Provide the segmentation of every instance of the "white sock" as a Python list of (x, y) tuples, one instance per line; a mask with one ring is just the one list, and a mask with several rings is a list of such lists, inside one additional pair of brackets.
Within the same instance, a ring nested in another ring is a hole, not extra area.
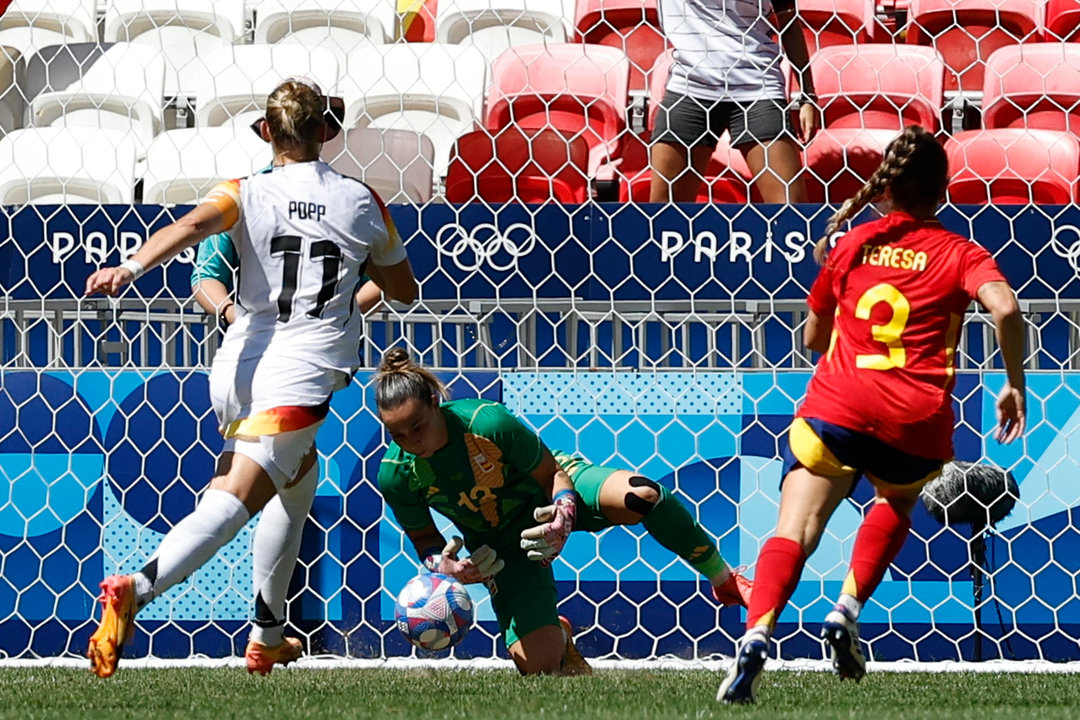
[(250, 639), (272, 647), (283, 643), (283, 629), (288, 588), (294, 571), (301, 544), (303, 528), (311, 509), (319, 475), (317, 462), (294, 486), (280, 489), (264, 508), (255, 531), (252, 548), (253, 558), (253, 580), (255, 604), (255, 616)]
[(225, 490), (208, 489), (193, 512), (182, 520), (168, 532), (146, 566), (134, 575), (137, 595), (137, 604), (140, 608), (195, 571), (214, 555), (216, 551), (231, 540), (251, 517), (241, 500)]
[(744, 643), (754, 638), (759, 638), (768, 643), (771, 637), (771, 632), (767, 625), (758, 625), (747, 630), (743, 637), (743, 643)]
[(846, 610), (849, 616), (852, 621), (857, 621), (864, 603), (857, 600), (854, 596), (847, 594), (841, 594), (836, 604)]

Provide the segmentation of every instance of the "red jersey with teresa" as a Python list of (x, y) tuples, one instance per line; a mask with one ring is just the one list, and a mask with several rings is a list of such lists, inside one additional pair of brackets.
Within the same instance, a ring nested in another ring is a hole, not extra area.
[(797, 416), (818, 418), (877, 438), (914, 456), (945, 460), (953, 456), (952, 435), (955, 423), (951, 404), (956, 348), (965, 310), (984, 283), (1005, 280), (989, 251), (965, 238), (945, 230), (939, 223), (896, 212), (853, 229), (839, 241), (812, 287), (807, 303), (815, 314), (824, 317), (835, 314), (834, 329), (829, 351), (820, 360)]

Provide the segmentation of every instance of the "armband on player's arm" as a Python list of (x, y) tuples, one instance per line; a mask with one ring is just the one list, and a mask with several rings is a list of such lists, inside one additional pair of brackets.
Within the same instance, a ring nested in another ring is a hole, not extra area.
[(235, 179), (222, 182), (215, 186), (207, 195), (201, 203), (213, 205), (222, 215), (222, 231), (230, 229), (239, 221), (241, 214), (240, 179)]

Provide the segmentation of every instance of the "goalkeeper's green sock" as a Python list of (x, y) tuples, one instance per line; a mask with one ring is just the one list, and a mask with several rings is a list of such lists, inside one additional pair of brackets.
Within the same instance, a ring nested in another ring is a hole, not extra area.
[(719, 553), (715, 542), (675, 496), (665, 487), (655, 483), (660, 499), (643, 517), (642, 524), (655, 540), (687, 562), (716, 586), (724, 583), (731, 573), (727, 563)]

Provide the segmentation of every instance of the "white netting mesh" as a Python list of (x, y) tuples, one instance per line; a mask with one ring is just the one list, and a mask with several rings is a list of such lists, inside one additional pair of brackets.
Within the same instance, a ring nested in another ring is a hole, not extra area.
[[(808, 253), (832, 209), (759, 205), (747, 160), (722, 137), (699, 197), (734, 204), (642, 205), (649, 197), (648, 139), (670, 67), (655, 2), (529, 0), (241, 2), (17, 0), (0, 20), (0, 205), (7, 232), (0, 242), (0, 279), (4, 288), (0, 356), (0, 655), (25, 657), (83, 651), (100, 576), (139, 567), (163, 533), (192, 508), (219, 447), (204, 377), (219, 334), (188, 296), (191, 253), (150, 274), (118, 302), (79, 296), (89, 270), (130, 256), (144, 239), (222, 178), (246, 175), (269, 163), (269, 151), (247, 127), (280, 77), (307, 73), (346, 101), (346, 132), (324, 148), (324, 158), (376, 188), (389, 201), (422, 285), (419, 305), (370, 315), (362, 350), (369, 368), (390, 345), (404, 342), (446, 375), (456, 395), (502, 399), (554, 447), (582, 452), (595, 462), (633, 468), (673, 488), (721, 543), (731, 564), (752, 562), (775, 522), (782, 436), (812, 368), (801, 339), (805, 293), (816, 272)], [(888, 141), (907, 123), (918, 122), (941, 135), (956, 173), (942, 220), (990, 248), (1019, 292), (1028, 327), (1032, 429), (1024, 445), (1001, 449), (988, 440), (1001, 364), (986, 317), (971, 314), (959, 351), (957, 457), (1009, 467), (1021, 484), (1018, 506), (987, 540), (986, 585), (978, 602), (969, 566), (968, 527), (942, 528), (920, 509), (912, 536), (864, 615), (864, 636), (879, 659), (1064, 658), (1080, 656), (1076, 504), (1077, 348), (1080, 343), (1080, 212), (1077, 207), (1080, 44), (1062, 42), (1078, 25), (1075, 4), (954, 0), (885, 7), (825, 0), (799, 3), (825, 128), (804, 148), (804, 178), (811, 203), (839, 203), (874, 170)], [(336, 401), (320, 440), (322, 478), (291, 592), (289, 619), (313, 651), (374, 658), (410, 652), (392, 625), (393, 597), (417, 565), (370, 481), (385, 446), (362, 374)], [(583, 631), (579, 645), (588, 656), (627, 658), (729, 653), (741, 613), (717, 610), (691, 571), (635, 527), (578, 535), (555, 567), (565, 611)], [(223, 553), (143, 613), (134, 656), (231, 655), (246, 636), (251, 601), (249, 539), (245, 530)], [(778, 630), (783, 657), (821, 657), (816, 627), (837, 594), (867, 489), (838, 511)], [(460, 658), (498, 653), (489, 601), (480, 593), (477, 629), (456, 652)]]

